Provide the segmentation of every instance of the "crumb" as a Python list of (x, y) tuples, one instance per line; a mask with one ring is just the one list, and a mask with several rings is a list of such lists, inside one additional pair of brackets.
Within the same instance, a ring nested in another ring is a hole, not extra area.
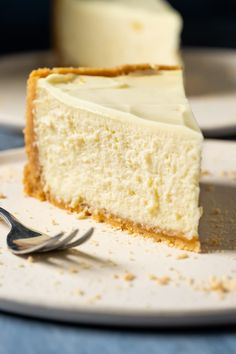
[(181, 253), (183, 254), (179, 254), (176, 258), (176, 259), (180, 260), (189, 258), (189, 255), (185, 253)]
[(195, 286), (193, 290), (204, 291), (208, 293), (214, 292), (217, 293), (220, 298), (220, 299), (224, 299), (227, 294), (231, 292), (236, 291), (236, 281), (233, 280), (228, 278), (221, 279), (214, 276), (212, 276), (207, 283), (207, 284), (200, 286)]
[(221, 294), (224, 293), (228, 292), (229, 290), (226, 284), (223, 280), (217, 279), (216, 277), (212, 277), (209, 282), (209, 291), (215, 291), (221, 293)]
[(202, 170), (201, 173), (202, 178), (204, 176), (210, 176), (211, 174), (212, 173), (207, 170)]
[(171, 279), (169, 278), (171, 277), (165, 276), (161, 277), (160, 276), (157, 280), (160, 285), (168, 285)]
[(195, 280), (193, 278), (189, 278), (188, 281), (189, 285), (192, 286), (194, 284)]
[(213, 185), (210, 185), (206, 186), (205, 190), (208, 192), (210, 192), (214, 190), (214, 186)]
[(124, 277), (124, 280), (127, 281), (132, 281), (136, 278), (134, 274), (130, 273), (126, 273)]
[(117, 267), (117, 263), (110, 259), (107, 259), (108, 262), (110, 266), (115, 267)]
[(54, 219), (51, 220), (51, 221), (53, 225), (59, 225), (59, 223)]
[(87, 269), (87, 270), (92, 268), (92, 265), (87, 263), (83, 263), (82, 265), (83, 269)]
[(113, 278), (115, 279), (119, 279), (119, 275), (115, 274), (113, 274)]
[(84, 210), (76, 214), (76, 218), (80, 220), (82, 220), (88, 218), (88, 214), (86, 210)]
[(221, 209), (219, 208), (214, 208), (212, 211), (213, 216), (214, 215), (218, 215), (221, 214)]
[(79, 271), (77, 268), (72, 266), (72, 267), (69, 268), (69, 272), (72, 273), (78, 273)]
[(0, 193), (0, 199), (6, 199), (7, 198), (6, 195), (5, 195), (2, 193)]
[(85, 292), (82, 290), (78, 289), (76, 292), (78, 295), (83, 296), (85, 295)]
[(17, 267), (22, 268), (26, 267), (25, 266), (24, 264), (21, 264)]
[(29, 263), (33, 263), (35, 260), (32, 256), (28, 256), (27, 260)]
[(101, 299), (101, 295), (99, 294), (96, 295), (88, 301), (90, 302), (88, 303), (92, 304), (92, 303)]
[(160, 285), (168, 285), (171, 279), (170, 277), (166, 276), (158, 277), (154, 275), (150, 274), (152, 275), (149, 275), (149, 279), (153, 281), (155, 281)]

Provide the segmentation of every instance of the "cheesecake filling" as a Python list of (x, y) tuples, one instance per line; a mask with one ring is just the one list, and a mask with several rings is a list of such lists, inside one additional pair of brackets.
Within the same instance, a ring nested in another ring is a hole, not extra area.
[(49, 193), (55, 200), (73, 208), (82, 204), (108, 213), (158, 231), (163, 230), (170, 236), (180, 236), (190, 240), (198, 235), (198, 225), (201, 211), (198, 205), (199, 193), (199, 177), (202, 136), (193, 117), (184, 93), (182, 81), (182, 74), (180, 70), (176, 70), (125, 75), (113, 78), (75, 75), (52, 75), (38, 80), (36, 98), (34, 104), (34, 126), (42, 175), (42, 182), (45, 193)]

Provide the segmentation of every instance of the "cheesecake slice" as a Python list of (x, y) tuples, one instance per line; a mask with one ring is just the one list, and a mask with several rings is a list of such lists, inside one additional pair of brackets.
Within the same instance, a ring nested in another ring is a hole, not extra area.
[(173, 65), (179, 64), (180, 60), (179, 55), (180, 34), (182, 27), (182, 20), (180, 15), (164, 0), (54, 0), (54, 44), (59, 60), (59, 64), (65, 66), (113, 67), (118, 65), (142, 63), (146, 62)]
[(202, 142), (203, 138), (193, 116), (183, 88), (182, 70), (177, 67), (168, 67), (144, 65), (135, 65), (109, 69), (70, 68), (42, 69), (32, 72), (28, 81), (27, 122), (25, 133), (26, 147), (28, 158), (24, 176), (25, 191), (28, 195), (51, 202), (60, 207), (77, 212), (84, 212), (98, 219), (130, 231), (139, 233), (181, 248), (195, 251), (199, 250), (198, 226), (201, 213), (199, 206), (199, 178)]

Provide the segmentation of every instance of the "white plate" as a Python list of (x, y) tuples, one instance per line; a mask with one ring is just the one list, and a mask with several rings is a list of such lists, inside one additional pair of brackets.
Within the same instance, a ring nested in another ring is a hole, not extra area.
[[(25, 197), (22, 188), (22, 168), (24, 164), (24, 154), (21, 149), (0, 154), (0, 192), (8, 198), (0, 200), (0, 204), (12, 212), (23, 222), (34, 228), (54, 234), (61, 230), (69, 230), (79, 227), (82, 232), (93, 225), (96, 231), (93, 238), (86, 244), (68, 253), (58, 253), (35, 256), (34, 262), (12, 255), (6, 248), (5, 242), (6, 226), (0, 222), (0, 309), (16, 313), (81, 323), (143, 326), (147, 325), (158, 326), (209, 324), (236, 322), (236, 228), (235, 224), (236, 214), (236, 144), (230, 142), (208, 141), (204, 145), (203, 164), (204, 176), (202, 182), (201, 203), (205, 210), (200, 227), (204, 253), (199, 254), (173, 249), (140, 236), (133, 236), (104, 224), (100, 224), (90, 219), (80, 220), (74, 215), (43, 202)], [(215, 276), (219, 286), (231, 287), (229, 292), (216, 292), (209, 279)], [(128, 272), (136, 277), (130, 282), (125, 279)], [(169, 284), (163, 285), (154, 278), (161, 278)], [(187, 258), (180, 259), (183, 254)]]
[[(224, 50), (202, 49), (188, 49), (183, 51), (186, 70), (186, 83), (187, 91), (195, 115), (201, 128), (207, 136), (224, 136), (230, 134), (236, 134), (236, 51)], [(54, 61), (51, 52), (36, 52), (0, 58), (0, 124), (17, 129), (22, 129), (24, 125), (25, 97), (26, 80), (31, 70), (39, 67), (52, 66)]]
[(198, 122), (205, 135), (209, 137), (218, 136), (223, 136), (236, 134), (236, 50), (196, 49), (190, 49), (183, 52), (184, 56), (184, 61), (186, 68), (186, 88), (187, 94), (190, 99), (191, 107)]

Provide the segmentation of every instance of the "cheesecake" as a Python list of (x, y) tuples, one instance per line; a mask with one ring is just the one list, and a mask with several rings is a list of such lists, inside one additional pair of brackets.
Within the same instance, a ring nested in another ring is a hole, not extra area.
[(175, 10), (164, 0), (54, 0), (54, 17), (53, 32), (54, 46), (57, 56), (59, 65), (68, 66), (111, 67), (119, 65), (143, 63), (156, 63), (168, 65), (175, 65), (180, 63), (179, 49), (180, 43), (180, 35), (182, 27), (182, 19), (179, 13)]
[(202, 142), (203, 138), (192, 113), (184, 92), (182, 70), (177, 67), (143, 65), (139, 64), (107, 69), (71, 68), (40, 69), (32, 72), (28, 81), (27, 108), (27, 122), (25, 132), (26, 149), (28, 158), (24, 173), (24, 185), (26, 194), (42, 200), (46, 200), (62, 208), (78, 213), (83, 212), (87, 215), (134, 233), (138, 233), (183, 249), (199, 251), (198, 225), (201, 214), (199, 203), (199, 183)]

